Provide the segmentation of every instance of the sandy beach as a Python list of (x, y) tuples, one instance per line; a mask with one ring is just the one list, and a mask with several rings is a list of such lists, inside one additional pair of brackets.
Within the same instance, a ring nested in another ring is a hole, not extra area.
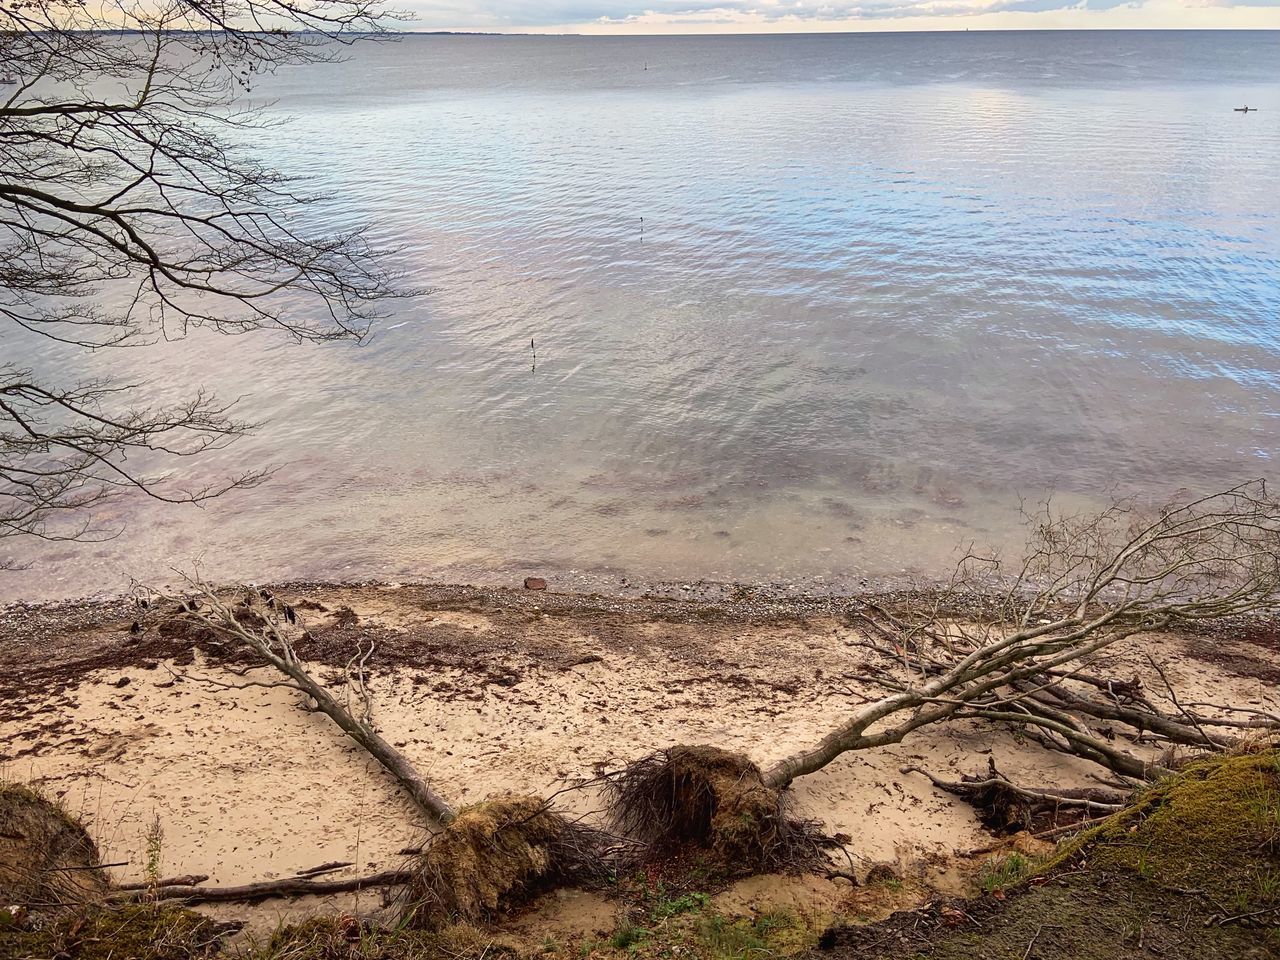
[[(551, 797), (567, 811), (590, 817), (601, 805), (589, 779), (654, 750), (680, 743), (722, 745), (766, 764), (822, 736), (850, 706), (877, 692), (860, 674), (865, 659), (845, 612), (857, 599), (775, 599), (741, 590), (720, 601), (633, 599), (464, 587), (306, 584), (275, 588), (305, 616), (311, 638), (298, 651), (342, 690), (337, 670), (360, 644), (373, 644), (370, 683), (379, 730), (421, 768), (437, 791), (458, 807), (511, 790)], [(329, 862), (351, 863), (333, 878), (397, 867), (430, 831), (391, 778), (325, 717), (302, 709), (295, 693), (270, 686), (275, 678), (151, 629), (130, 632), (137, 610), (129, 599), (101, 603), (11, 606), (0, 611), (0, 770), (6, 778), (38, 784), (85, 821), (117, 881), (141, 880), (152, 820), (163, 829), (162, 874), (207, 874), (211, 886), (287, 877)], [(946, 780), (986, 770), (989, 759), (1015, 781), (1089, 787), (1097, 768), (1043, 750), (995, 727), (953, 723), (924, 731), (897, 746), (848, 755), (793, 787), (798, 812), (849, 838), (845, 847), (855, 874), (881, 862), (925, 883), (944, 884), (951, 858), (992, 842), (969, 806), (901, 767), (915, 764)], [(1097, 670), (1159, 683), (1143, 654), (1153, 653), (1184, 697), (1278, 711), (1274, 632), (1220, 629), (1216, 634), (1139, 635), (1107, 654)]]

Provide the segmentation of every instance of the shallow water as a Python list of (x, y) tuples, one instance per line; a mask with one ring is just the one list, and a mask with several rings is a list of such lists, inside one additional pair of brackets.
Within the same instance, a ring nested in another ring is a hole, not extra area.
[(957, 34), (627, 39), (409, 37), (397, 44), (357, 47), (347, 63), (284, 70), (257, 91), (292, 123), (259, 139), (258, 151), (332, 198), (310, 212), (340, 226), (365, 217), (425, 295), (397, 306), (368, 346), (296, 346), (267, 338), (206, 336), (113, 357), (73, 355), (4, 331), (3, 356), (59, 376), (149, 372), (159, 394), (199, 381), (242, 399), (242, 413), (269, 426), (201, 470), (267, 462), (280, 466), (272, 483), (194, 511), (129, 501), (103, 519), (129, 525), (108, 544), (16, 547), (35, 567), (0, 577), (0, 598), (48, 597), (122, 588), (130, 575), (153, 580), (200, 555), (212, 576), (517, 580), (527, 572), (558, 578), (777, 580), (833, 583), (944, 572), (962, 540), (1017, 549), (1019, 499), (1055, 498), (1083, 510), (1119, 493), (1155, 499), (1275, 472), (1280, 423), (1280, 33)]

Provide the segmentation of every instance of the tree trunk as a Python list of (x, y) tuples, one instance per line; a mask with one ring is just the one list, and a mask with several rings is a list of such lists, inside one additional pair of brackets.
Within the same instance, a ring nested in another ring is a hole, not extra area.
[(431, 788), (409, 760), (368, 725), (352, 716), (327, 690), (318, 683), (295, 661), (287, 660), (268, 650), (263, 651), (273, 665), (288, 675), (300, 689), (314, 700), (319, 710), (324, 713), (383, 766), (401, 785), (419, 808), (442, 825), (451, 821), (456, 815), (452, 807)]

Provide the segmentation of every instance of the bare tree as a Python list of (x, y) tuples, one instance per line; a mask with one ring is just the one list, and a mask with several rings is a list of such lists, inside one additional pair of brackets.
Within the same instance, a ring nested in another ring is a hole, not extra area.
[[(233, 0), (210, 4), (197, 0), (120, 0), (100, 6), (69, 0), (0, 0), (0, 72), (14, 83), (0, 86), (0, 343), (23, 331), (77, 348), (121, 348), (184, 336), (193, 325), (231, 334), (272, 329), (300, 340), (362, 339), (396, 283), (358, 229), (338, 234), (307, 230), (305, 208), (317, 199), (254, 158), (245, 145), (266, 118), (237, 104), (257, 76), (282, 67), (333, 59), (350, 39), (380, 35), (389, 12), (378, 0)], [(250, 427), (230, 414), (230, 405), (200, 391), (176, 405), (147, 406), (137, 382), (39, 383), (13, 362), (0, 365), (0, 538), (18, 533), (59, 539), (111, 534), (86, 524), (85, 509), (129, 489), (171, 502), (198, 502), (262, 480), (258, 471), (187, 485), (173, 483), (174, 462), (232, 442)]]
[[(1047, 508), (1033, 523), (1031, 541), (1022, 564), (1006, 579), (998, 559), (967, 555), (950, 585), (931, 602), (896, 614), (872, 606), (854, 614), (864, 629), (861, 644), (871, 655), (865, 678), (888, 691), (887, 696), (861, 706), (813, 747), (786, 758), (764, 772), (765, 782), (777, 788), (819, 769), (845, 752), (897, 743), (918, 729), (946, 720), (970, 718), (1022, 726), (1048, 747), (1083, 756), (1128, 779), (1145, 780), (1165, 772), (1160, 764), (1127, 753), (1099, 724), (1124, 725), (1173, 743), (1214, 751), (1244, 729), (1280, 727), (1280, 719), (1221, 708), (1206, 714), (1192, 712), (1169, 686), (1171, 709), (1161, 710), (1144, 695), (1140, 681), (1093, 676), (1089, 668), (1117, 643), (1136, 634), (1234, 616), (1266, 614), (1280, 609), (1280, 505), (1258, 480), (1147, 514), (1126, 502), (1086, 517), (1061, 516)], [(983, 616), (958, 617), (959, 598), (1002, 583)]]
[(128, 490), (140, 490), (155, 499), (171, 503), (199, 503), (237, 487), (253, 486), (267, 475), (262, 469), (198, 485), (181, 484), (162, 472), (139, 472), (145, 461), (189, 458), (222, 446), (243, 435), (252, 426), (229, 415), (231, 406), (202, 391), (176, 406), (112, 408), (114, 399), (135, 389), (135, 385), (102, 381), (82, 383), (68, 390), (56, 390), (35, 381), (27, 371), (0, 364), (0, 538), (21, 534), (52, 540), (88, 539), (111, 535), (112, 531), (93, 526), (87, 512)]

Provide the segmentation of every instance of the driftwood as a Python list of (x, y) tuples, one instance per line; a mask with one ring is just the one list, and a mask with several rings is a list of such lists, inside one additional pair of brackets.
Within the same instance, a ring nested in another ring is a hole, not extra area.
[(133, 882), (115, 885), (115, 891), (138, 891), (176, 887), (194, 887), (208, 880), (209, 875), (184, 875), (177, 877), (165, 879), (153, 884), (142, 882)]
[(198, 592), (200, 599), (179, 601), (176, 624), (195, 624), (208, 629), (219, 639), (250, 651), (284, 677), (276, 682), (247, 681), (242, 684), (216, 684), (227, 689), (252, 686), (284, 687), (300, 693), (370, 754), (396, 779), (419, 809), (441, 826), (453, 820), (456, 814), (451, 805), (434, 792), (409, 759), (380, 735), (373, 724), (371, 699), (365, 684), (365, 665), (373, 652), (372, 644), (367, 651), (359, 647), (347, 665), (348, 692), (360, 703), (358, 713), (348, 709), (310, 674), (294, 649), (290, 634), (303, 632), (294, 609), (267, 596), (265, 603), (254, 603), (259, 594), (247, 588), (239, 605), (229, 604), (212, 586), (198, 579), (187, 578), (188, 584)]
[(324, 881), (303, 879), (295, 877), (228, 887), (208, 887), (177, 885), (168, 885), (142, 889), (122, 889), (108, 897), (109, 902), (123, 903), (161, 901), (172, 901), (190, 904), (217, 902), (253, 902), (270, 898), (316, 896), (352, 892), (367, 888), (409, 884), (415, 873), (407, 870), (392, 870), (364, 877)]
[(334, 872), (341, 869), (356, 865), (352, 862), (340, 861), (333, 861), (295, 872), (295, 876), (301, 878), (313, 878), (320, 875)]

